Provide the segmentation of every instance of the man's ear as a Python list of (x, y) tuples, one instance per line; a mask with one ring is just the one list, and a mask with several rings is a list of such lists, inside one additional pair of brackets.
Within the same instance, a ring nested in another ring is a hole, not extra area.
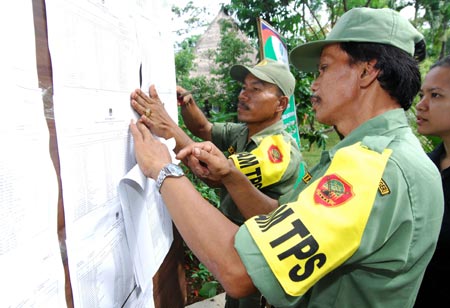
[(288, 106), (289, 101), (289, 97), (285, 96), (281, 96), (279, 99), (279, 104), (277, 108), (277, 111), (285, 112), (283, 111), (286, 110)]
[(361, 66), (361, 68), (360, 83), (363, 88), (365, 88), (371, 85), (373, 81), (375, 81), (378, 76), (379, 72), (379, 69), (375, 68), (377, 61), (374, 59), (367, 62), (363, 62)]

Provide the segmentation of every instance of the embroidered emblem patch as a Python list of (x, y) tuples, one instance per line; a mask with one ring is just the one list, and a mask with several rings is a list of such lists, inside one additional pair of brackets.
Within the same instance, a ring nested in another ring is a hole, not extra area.
[(388, 186), (383, 179), (381, 179), (379, 184), (379, 188), (378, 189), (381, 195), (384, 196), (388, 194), (390, 194), (391, 191), (390, 190)]
[(354, 196), (351, 186), (343, 179), (336, 174), (330, 174), (322, 178), (316, 188), (314, 195), (314, 200), (315, 202), (323, 205), (332, 207), (341, 205), (342, 204), (350, 199)]
[(269, 147), (268, 152), (268, 156), (271, 162), (274, 163), (279, 163), (283, 161), (283, 156), (281, 152), (277, 146), (275, 145), (273, 145)]

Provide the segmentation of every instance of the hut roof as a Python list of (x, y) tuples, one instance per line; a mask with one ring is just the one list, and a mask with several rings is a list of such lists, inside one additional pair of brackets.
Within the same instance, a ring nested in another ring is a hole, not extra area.
[[(200, 37), (198, 42), (194, 51), (195, 56), (194, 63), (194, 68), (190, 73), (190, 77), (206, 76), (207, 78), (211, 75), (210, 72), (211, 68), (215, 68), (216, 66), (213, 55), (213, 52), (218, 50), (221, 38), (220, 29), (220, 22), (224, 19), (229, 21), (234, 25), (239, 37), (250, 45), (248, 37), (238, 28), (236, 23), (232, 17), (225, 13), (223, 9), (221, 9), (218, 14), (208, 27), (204, 34)], [(258, 51), (253, 47), (251, 54), (246, 55), (251, 61), (252, 63), (256, 63)]]

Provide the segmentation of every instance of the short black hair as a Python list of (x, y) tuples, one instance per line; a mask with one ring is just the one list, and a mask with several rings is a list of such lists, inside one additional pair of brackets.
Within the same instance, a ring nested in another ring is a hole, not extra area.
[(344, 42), (339, 45), (350, 57), (350, 64), (361, 62), (366, 62), (372, 60), (376, 60), (375, 68), (379, 69), (380, 73), (377, 79), (384, 90), (388, 92), (390, 96), (398, 102), (404, 110), (408, 110), (411, 106), (413, 101), (420, 89), (421, 83), (421, 77), (418, 62), (424, 59), (425, 55), (424, 48), (424, 44), (416, 45), (417, 51), (415, 57), (410, 56), (407, 52), (397, 47), (385, 44), (357, 42)]

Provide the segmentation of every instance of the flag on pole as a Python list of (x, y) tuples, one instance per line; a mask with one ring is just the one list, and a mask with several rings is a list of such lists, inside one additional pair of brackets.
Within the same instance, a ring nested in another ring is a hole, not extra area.
[[(258, 30), (261, 59), (267, 58), (279, 61), (289, 65), (288, 52), (284, 39), (271, 25), (261, 18), (258, 18)], [(300, 148), (300, 141), (297, 117), (295, 105), (294, 95), (292, 95), (289, 100), (288, 108), (284, 111), (282, 118), (284, 124), (287, 132), (291, 134), (297, 142)]]

